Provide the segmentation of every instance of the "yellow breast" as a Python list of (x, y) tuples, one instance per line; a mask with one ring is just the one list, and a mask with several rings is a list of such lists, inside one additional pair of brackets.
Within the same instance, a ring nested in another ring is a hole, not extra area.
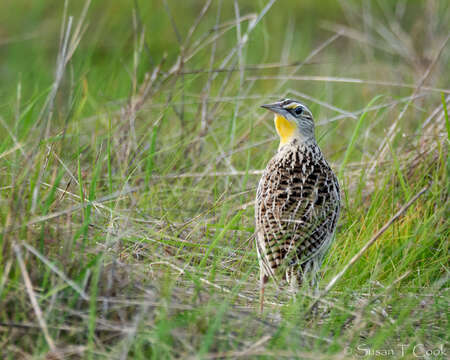
[(281, 146), (289, 142), (292, 138), (294, 136), (297, 134), (297, 126), (286, 119), (283, 116), (276, 114), (274, 120), (276, 129), (280, 137), (280, 146)]

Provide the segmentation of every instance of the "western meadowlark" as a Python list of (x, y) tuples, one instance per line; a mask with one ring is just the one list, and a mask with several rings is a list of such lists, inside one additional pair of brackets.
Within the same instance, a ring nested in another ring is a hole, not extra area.
[(333, 238), (340, 209), (340, 193), (338, 180), (324, 157), (315, 139), (313, 116), (306, 106), (294, 100), (285, 99), (272, 104), (262, 105), (262, 107), (275, 113), (275, 126), (280, 139), (278, 151), (268, 164), (261, 178), (257, 189), (255, 210), (256, 226), (256, 245), (260, 269), (261, 312), (263, 308), (264, 287), (269, 278), (276, 279), (281, 274), (293, 288), (297, 288), (308, 274), (314, 284), (325, 253), (329, 247)]

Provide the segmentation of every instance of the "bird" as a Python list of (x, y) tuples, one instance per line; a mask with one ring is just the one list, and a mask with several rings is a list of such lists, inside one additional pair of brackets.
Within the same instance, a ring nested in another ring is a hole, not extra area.
[(285, 280), (294, 291), (303, 285), (305, 279), (309, 279), (312, 285), (317, 285), (317, 275), (325, 255), (333, 240), (340, 211), (341, 194), (338, 180), (319, 147), (315, 138), (315, 129), (313, 116), (308, 107), (296, 100), (284, 99), (274, 103), (260, 106), (274, 113), (275, 127), (280, 139), (278, 150), (268, 163), (260, 179), (256, 193), (255, 212), (255, 240), (260, 272), (260, 311), (263, 312), (265, 284), (272, 278), (277, 285), (279, 280)]

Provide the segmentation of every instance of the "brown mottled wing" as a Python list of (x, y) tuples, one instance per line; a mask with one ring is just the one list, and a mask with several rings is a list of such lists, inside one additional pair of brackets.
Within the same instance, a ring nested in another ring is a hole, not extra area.
[(332, 238), (339, 213), (340, 201), (339, 189), (337, 179), (316, 145), (312, 146), (295, 147), (278, 153), (269, 163), (260, 181), (258, 188), (255, 208), (258, 252), (261, 265), (267, 275), (273, 276), (275, 269), (304, 263), (310, 259), (325, 252)]

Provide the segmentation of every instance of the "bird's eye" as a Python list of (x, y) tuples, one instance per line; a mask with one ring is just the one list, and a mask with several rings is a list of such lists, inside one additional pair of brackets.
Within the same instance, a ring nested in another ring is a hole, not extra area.
[(298, 106), (294, 111), (296, 115), (301, 115), (303, 111), (303, 107), (302, 106)]

